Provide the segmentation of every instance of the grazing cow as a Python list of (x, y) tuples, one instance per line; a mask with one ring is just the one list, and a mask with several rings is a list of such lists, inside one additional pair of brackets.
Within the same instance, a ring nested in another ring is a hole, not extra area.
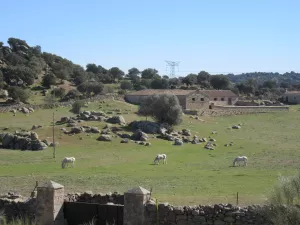
[(237, 162), (240, 166), (240, 162), (243, 162), (244, 166), (248, 165), (247, 164), (247, 160), (249, 159), (245, 156), (240, 156), (236, 157), (233, 161), (233, 167), (237, 166), (236, 165)]
[(75, 157), (65, 157), (62, 161), (62, 168), (64, 168), (71, 163), (72, 163), (72, 167), (74, 167), (75, 162), (75, 160), (76, 162)]
[(154, 160), (154, 164), (160, 165), (159, 164), (159, 162), (162, 158), (163, 160), (163, 164), (167, 164), (167, 158), (166, 154), (157, 154), (157, 155)]

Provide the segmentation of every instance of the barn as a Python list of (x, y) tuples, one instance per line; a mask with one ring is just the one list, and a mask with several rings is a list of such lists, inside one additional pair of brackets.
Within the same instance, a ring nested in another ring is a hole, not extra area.
[(177, 96), (179, 102), (183, 109), (195, 110), (203, 108), (209, 108), (209, 105), (213, 104), (216, 105), (232, 105), (238, 100), (238, 96), (233, 93), (232, 91), (228, 90), (194, 90), (172, 89), (146, 89), (130, 93), (125, 96), (125, 100), (130, 103), (135, 104), (139, 104), (146, 98), (151, 95), (158, 94), (156, 95), (167, 94), (171, 94)]

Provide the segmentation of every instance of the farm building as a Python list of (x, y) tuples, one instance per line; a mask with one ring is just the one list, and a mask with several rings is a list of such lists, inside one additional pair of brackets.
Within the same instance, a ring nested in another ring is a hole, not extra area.
[(183, 109), (189, 109), (194, 110), (202, 108), (209, 108), (209, 104), (220, 105), (232, 105), (238, 100), (238, 96), (233, 93), (232, 91), (228, 90), (194, 90), (172, 89), (146, 89), (130, 93), (125, 96), (126, 101), (133, 104), (139, 104), (146, 98), (151, 95), (156, 94), (160, 95), (161, 94), (172, 94), (178, 97), (179, 102)]
[(298, 104), (300, 104), (300, 91), (286, 91), (283, 95), (283, 101), (287, 103)]

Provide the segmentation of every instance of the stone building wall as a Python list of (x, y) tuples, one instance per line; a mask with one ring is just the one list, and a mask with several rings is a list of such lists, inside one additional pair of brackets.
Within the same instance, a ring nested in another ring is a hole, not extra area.
[(145, 205), (145, 225), (151, 225), (155, 224), (162, 225), (171, 225), (175, 224), (184, 225), (245, 225), (243, 224), (252, 225), (271, 225), (272, 223), (268, 221), (264, 214), (265, 214), (267, 207), (255, 206), (239, 207), (233, 206), (230, 204), (201, 205), (195, 206), (173, 206), (166, 203), (162, 203), (158, 205), (158, 210), (156, 209), (156, 205), (153, 201)]
[(209, 101), (208, 97), (207, 97), (202, 94), (196, 92), (191, 94), (186, 97), (186, 109), (193, 110), (198, 110), (204, 108), (208, 109), (209, 107)]

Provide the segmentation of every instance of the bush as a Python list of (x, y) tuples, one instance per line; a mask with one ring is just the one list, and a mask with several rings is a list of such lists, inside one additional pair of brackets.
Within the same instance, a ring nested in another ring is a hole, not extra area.
[(65, 91), (66, 93), (65, 89), (61, 88), (56, 88), (52, 90), (51, 94), (55, 96), (55, 97), (62, 98), (65, 96)]
[(13, 100), (17, 102), (23, 102), (25, 103), (28, 99), (30, 96), (29, 91), (20, 87), (16, 86), (12, 86), (8, 88), (8, 92), (10, 97), (12, 97)]
[(42, 85), (47, 88), (49, 88), (52, 86), (50, 85), (55, 85), (56, 83), (56, 78), (54, 74), (47, 74), (43, 77), (42, 81)]
[(126, 81), (122, 81), (120, 85), (120, 88), (123, 90), (131, 90), (133, 87), (132, 83), (130, 81), (124, 80)]
[(99, 82), (91, 82), (87, 81), (83, 83), (78, 86), (77, 88), (80, 92), (88, 95), (89, 96), (92, 94), (90, 93), (97, 94), (98, 94), (102, 92), (104, 87), (103, 83)]
[(70, 90), (63, 98), (62, 100), (64, 101), (68, 101), (72, 99), (80, 99), (82, 95), (78, 90), (74, 89), (75, 90)]
[(114, 91), (113, 87), (109, 86), (104, 86), (103, 91), (104, 94), (110, 93), (114, 93)]
[(79, 114), (81, 111), (81, 109), (84, 105), (84, 101), (80, 100), (75, 101), (72, 105), (72, 109), (71, 111), (76, 114)]
[(300, 210), (299, 206), (300, 202), (300, 172), (296, 176), (286, 177), (280, 176), (277, 185), (274, 187), (268, 200), (270, 207), (266, 213), (270, 221), (274, 223), (274, 225), (283, 225), (281, 224), (289, 225), (300, 224)]
[(143, 101), (139, 108), (139, 114), (141, 114), (145, 116), (152, 116), (157, 122), (161, 123), (165, 123), (171, 126), (180, 124), (182, 121), (182, 108), (180, 104), (179, 103), (178, 98), (174, 95), (162, 94), (164, 95), (154, 95), (150, 96)]

